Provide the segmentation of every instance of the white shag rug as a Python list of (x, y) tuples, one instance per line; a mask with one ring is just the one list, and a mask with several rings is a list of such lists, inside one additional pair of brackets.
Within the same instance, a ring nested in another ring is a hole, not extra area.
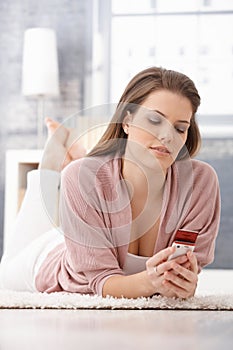
[(183, 300), (179, 299), (156, 296), (149, 298), (128, 299), (124, 298), (118, 299), (111, 297), (104, 298), (97, 296), (82, 295), (74, 293), (39, 293), (19, 292), (4, 290), (0, 290), (0, 308), (4, 308), (17, 309), (21, 308), (26, 309), (155, 309), (206, 310), (233, 310), (233, 270), (209, 270), (205, 269), (200, 276), (197, 290), (195, 296), (187, 300)]

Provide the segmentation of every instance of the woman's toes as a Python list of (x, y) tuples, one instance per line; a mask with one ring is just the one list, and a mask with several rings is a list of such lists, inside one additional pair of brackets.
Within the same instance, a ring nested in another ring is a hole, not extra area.
[(55, 130), (59, 127), (59, 123), (48, 117), (45, 118), (45, 122), (48, 132), (48, 136), (50, 136), (50, 137), (54, 134)]
[(48, 136), (49, 138), (53, 137), (54, 138), (64, 146), (69, 135), (69, 131), (61, 124), (60, 123), (55, 121), (52, 119), (47, 117), (46, 119), (45, 117), (45, 123), (47, 127), (48, 132)]
[(45, 118), (45, 123), (47, 127), (48, 133), (48, 138), (46, 143), (44, 149), (42, 160), (39, 166), (40, 169), (48, 169), (57, 171), (61, 171), (71, 160), (70, 156), (67, 151), (66, 147), (64, 145), (69, 134), (69, 132), (64, 126), (50, 118)]

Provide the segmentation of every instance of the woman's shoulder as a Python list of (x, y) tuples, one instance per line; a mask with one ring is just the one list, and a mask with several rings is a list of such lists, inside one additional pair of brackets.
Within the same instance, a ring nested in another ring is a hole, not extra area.
[(101, 160), (96, 157), (84, 157), (73, 161), (70, 163), (63, 169), (62, 174), (64, 176), (75, 174), (81, 170), (90, 171), (96, 171), (100, 165), (101, 161)]
[(216, 171), (209, 163), (196, 159), (188, 159), (190, 160), (183, 161), (182, 160), (180, 164), (178, 164), (178, 171), (177, 171), (180, 179), (186, 183), (186, 182), (191, 183), (196, 187), (203, 188), (201, 189), (208, 188), (217, 188), (219, 185), (218, 177)]
[(76, 181), (78, 178), (83, 183), (93, 183), (97, 184), (99, 182), (107, 184), (114, 182), (115, 177), (119, 175), (119, 159), (115, 157), (103, 156), (94, 156), (90, 157), (85, 157), (74, 161), (64, 168), (62, 172), (62, 180), (70, 179)]
[(201, 177), (206, 180), (211, 179), (218, 180), (218, 177), (216, 171), (209, 163), (196, 159), (191, 159), (192, 167), (192, 168), (194, 172), (194, 176), (199, 177)]

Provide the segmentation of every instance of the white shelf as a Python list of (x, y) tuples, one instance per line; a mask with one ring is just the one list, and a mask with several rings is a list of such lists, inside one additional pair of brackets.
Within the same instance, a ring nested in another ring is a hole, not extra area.
[[(39, 163), (42, 157), (43, 151), (38, 149), (36, 150), (8, 150), (6, 153), (6, 168), (5, 191), (5, 203), (4, 226), (4, 249), (6, 245), (7, 238), (12, 230), (19, 209), (27, 186), (27, 174), (29, 170), (37, 169)], [(93, 147), (102, 135), (106, 128), (107, 123), (101, 123), (100, 119), (98, 124), (94, 118), (84, 118), (80, 120), (79, 127), (79, 131), (81, 135), (83, 130), (85, 131), (81, 139), (81, 140), (85, 148), (89, 150)]]

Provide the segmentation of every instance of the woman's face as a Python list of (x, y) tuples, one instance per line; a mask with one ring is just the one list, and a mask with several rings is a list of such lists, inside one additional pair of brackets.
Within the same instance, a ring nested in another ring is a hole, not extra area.
[(127, 147), (131, 149), (131, 155), (133, 151), (134, 155), (140, 157), (140, 161), (145, 161), (148, 167), (151, 160), (156, 159), (159, 163), (162, 169), (166, 172), (167, 170), (175, 160), (186, 141), (192, 115), (192, 108), (191, 103), (187, 98), (167, 90), (159, 90), (150, 94), (134, 114), (126, 116), (123, 125), (128, 134)]

